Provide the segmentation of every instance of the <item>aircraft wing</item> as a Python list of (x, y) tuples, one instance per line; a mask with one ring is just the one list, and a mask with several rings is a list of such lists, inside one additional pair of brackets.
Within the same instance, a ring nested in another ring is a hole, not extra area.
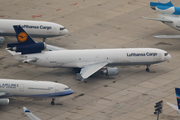
[(160, 38), (180, 38), (180, 35), (157, 35), (153, 37)]
[(32, 120), (42, 120), (36, 116), (32, 113), (25, 107), (23, 107), (23, 109), (26, 115)]
[(50, 50), (51, 51), (66, 50), (69, 50), (64, 48), (63, 48), (51, 45), (47, 44), (46, 45), (46, 49)]
[(165, 18), (159, 19), (161, 18), (153, 18), (141, 17), (141, 18), (149, 20), (152, 20), (164, 22), (172, 23), (174, 22), (170, 20)]
[(168, 102), (166, 102), (167, 104), (177, 111), (178, 111), (178, 106), (176, 106)]
[(39, 59), (35, 57), (34, 57), (21, 61), (24, 63), (35, 62)]
[(89, 65), (82, 68), (80, 73), (77, 73), (77, 78), (83, 81), (85, 79), (86, 79), (93, 74), (108, 64), (109, 63), (98, 63), (90, 65)]

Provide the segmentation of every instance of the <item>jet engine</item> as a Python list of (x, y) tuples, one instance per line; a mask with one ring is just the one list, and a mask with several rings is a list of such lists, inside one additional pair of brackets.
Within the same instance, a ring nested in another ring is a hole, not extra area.
[(114, 76), (119, 74), (119, 71), (117, 67), (112, 67), (114, 68), (104, 68), (101, 72), (101, 73), (106, 75), (109, 76)]
[(4, 44), (4, 37), (0, 37), (0, 45)]
[(0, 105), (8, 105), (9, 103), (9, 99), (0, 99)]
[(15, 45), (15, 47), (12, 47), (8, 46), (8, 49), (12, 51), (21, 52), (23, 53), (21, 54), (35, 53), (41, 52), (41, 51), (46, 49), (46, 44), (43, 42), (38, 42), (40, 43), (36, 43), (24, 45)]

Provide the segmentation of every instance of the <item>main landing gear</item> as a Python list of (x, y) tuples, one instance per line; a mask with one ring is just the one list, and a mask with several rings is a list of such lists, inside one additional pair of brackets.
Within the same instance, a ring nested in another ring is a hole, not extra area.
[(52, 97), (51, 105), (55, 105), (55, 101), (54, 103), (55, 99), (53, 98)]
[(146, 71), (149, 72), (150, 71), (149, 67), (151, 66), (149, 65), (145, 65), (147, 66)]
[(44, 43), (46, 39), (46, 38), (42, 38), (43, 40)]

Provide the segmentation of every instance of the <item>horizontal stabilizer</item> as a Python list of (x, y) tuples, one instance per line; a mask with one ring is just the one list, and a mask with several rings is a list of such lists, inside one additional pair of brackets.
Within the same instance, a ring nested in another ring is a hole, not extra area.
[(42, 120), (36, 116), (32, 113), (25, 107), (23, 107), (23, 109), (26, 115), (32, 120)]
[(178, 107), (168, 102), (166, 102), (167, 104), (177, 111), (178, 111)]
[(153, 37), (160, 38), (180, 38), (180, 35), (157, 35)]
[(63, 48), (51, 45), (47, 44), (46, 45), (46, 49), (51, 50), (49, 51), (54, 51), (65, 50), (69, 50), (64, 48)]
[(166, 18), (162, 19), (158, 18), (153, 18), (141, 17), (141, 18), (149, 20), (152, 20), (164, 22), (172, 23), (174, 22), (168, 19), (164, 19)]
[(35, 57), (31, 58), (21, 61), (24, 63), (35, 62), (39, 59)]
[(14, 55), (18, 54), (14, 51), (12, 51), (7, 48), (6, 49), (10, 54), (14, 56)]

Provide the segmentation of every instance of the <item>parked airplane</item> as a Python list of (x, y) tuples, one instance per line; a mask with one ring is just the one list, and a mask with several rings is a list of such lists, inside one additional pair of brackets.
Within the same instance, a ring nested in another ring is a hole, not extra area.
[[(64, 35), (68, 33), (68, 30), (63, 26), (62, 25), (50, 22), (40, 21), (21, 20), (16, 20), (4, 19), (0, 19), (0, 36), (16, 36), (16, 34), (13, 28), (13, 25), (21, 25), (21, 27), (25, 29), (32, 37), (38, 37), (43, 38), (44, 41), (46, 38), (60, 36)], [(0, 37), (0, 44), (3, 44), (4, 42), (4, 37)]]
[[(9, 44), (7, 46), (7, 51), (11, 53), (14, 57), (15, 59), (23, 62), (24, 63), (29, 63), (42, 66), (49, 67), (66, 67), (77, 68), (81, 69), (80, 73), (77, 73), (77, 75), (78, 79), (82, 80), (86, 79), (93, 74), (98, 71), (101, 70), (103, 74), (110, 75), (118, 75), (119, 72), (117, 67), (107, 67), (105, 66), (127, 65), (145, 65), (147, 66), (146, 71), (149, 71), (149, 66), (156, 63), (163, 62), (170, 59), (172, 57), (165, 51), (160, 49), (150, 48), (138, 48), (116, 49), (98, 49), (76, 50), (69, 50), (61, 48), (50, 46), (52, 45), (45, 45), (45, 43), (37, 43), (20, 27), (22, 26), (14, 26), (15, 32), (16, 30), (17, 38), (19, 43), (15, 43)], [(40, 52), (46, 48), (47, 47), (50, 51), (46, 51)]]
[[(179, 18), (180, 12), (180, 7), (175, 7), (170, 0), (159, 0), (159, 2), (150, 2), (150, 5), (152, 9), (157, 11), (163, 14), (159, 14), (157, 18), (152, 18), (142, 17), (142, 18), (150, 20), (160, 21), (169, 26), (175, 29), (180, 31), (180, 16)], [(157, 35), (153, 37), (160, 38), (180, 38), (180, 35)]]
[(36, 116), (32, 113), (25, 107), (23, 107), (23, 109), (26, 115), (32, 120), (42, 120)]
[(175, 88), (176, 95), (177, 103), (178, 106), (176, 106), (168, 102), (166, 102), (167, 104), (177, 111), (177, 113), (179, 113), (180, 115), (180, 88)]
[(45, 81), (35, 81), (23, 80), (5, 79), (0, 79), (0, 105), (8, 105), (9, 103), (9, 97), (35, 97), (48, 98), (52, 98), (51, 104), (54, 105), (55, 103), (55, 98), (58, 97), (69, 95), (73, 93), (73, 91), (66, 86), (66, 85), (58, 83)]

